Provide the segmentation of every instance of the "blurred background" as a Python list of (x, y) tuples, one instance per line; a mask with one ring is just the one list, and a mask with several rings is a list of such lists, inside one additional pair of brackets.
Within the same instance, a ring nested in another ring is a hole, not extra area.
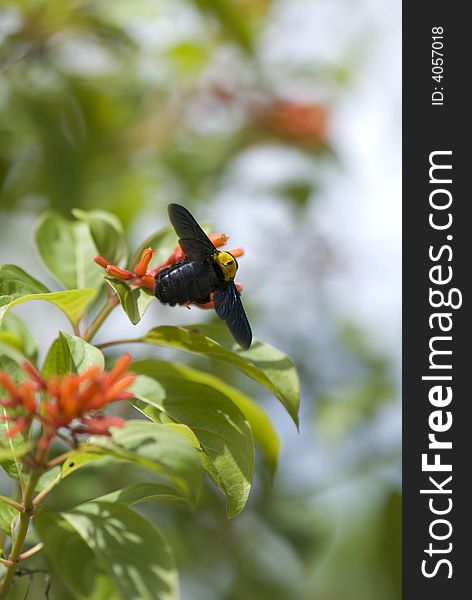
[[(400, 393), (401, 285), (400, 281), (401, 3), (384, 0), (113, 0), (6, 0), (0, 6), (0, 260), (20, 265), (55, 290), (59, 287), (42, 268), (32, 245), (32, 228), (40, 213), (49, 207), (69, 217), (72, 207), (112, 210), (125, 223), (131, 248), (167, 222), (166, 206), (170, 201), (185, 204), (200, 222), (213, 221), (214, 231), (230, 234), (229, 247), (245, 247), (237, 277), (244, 287), (243, 300), (256, 336), (284, 350), (297, 364), (302, 380), (301, 430), (298, 434), (282, 409), (261, 389), (218, 367), (218, 374), (242, 387), (268, 410), (283, 441), (279, 467), (273, 484), (261, 461), (247, 509), (231, 522), (225, 519), (221, 499), (209, 486), (196, 513), (168, 506), (145, 506), (145, 510), (165, 532), (175, 552), (181, 576), (182, 600), (394, 600), (401, 597)], [(207, 311), (165, 308), (154, 302), (136, 328), (116, 309), (96, 340), (138, 335), (157, 325), (209, 321), (215, 317)], [(16, 308), (44, 349), (67, 323), (39, 302)], [(110, 470), (109, 481), (98, 480), (92, 467), (76, 474), (67, 489), (58, 488), (53, 501), (61, 508), (99, 486), (108, 492), (123, 474), (123, 467)], [(56, 577), (52, 579), (51, 599), (69, 598)], [(34, 579), (29, 598), (44, 598), (44, 581)], [(133, 347), (134, 355), (168, 356), (172, 353)]]

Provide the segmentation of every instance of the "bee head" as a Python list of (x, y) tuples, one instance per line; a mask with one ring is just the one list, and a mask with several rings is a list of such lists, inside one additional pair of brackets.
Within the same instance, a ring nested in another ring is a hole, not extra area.
[(216, 255), (215, 259), (221, 270), (223, 274), (225, 281), (229, 281), (234, 279), (238, 266), (236, 259), (228, 252), (221, 251)]

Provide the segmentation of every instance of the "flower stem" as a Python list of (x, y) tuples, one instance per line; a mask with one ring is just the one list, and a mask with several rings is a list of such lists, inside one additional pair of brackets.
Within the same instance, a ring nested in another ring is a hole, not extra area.
[(9, 563), (3, 580), (0, 585), (0, 600), (7, 598), (20, 556), (23, 545), (28, 531), (29, 525), (34, 509), (32, 502), (35, 488), (43, 470), (43, 465), (46, 455), (46, 450), (40, 453), (37, 463), (38, 467), (31, 471), (30, 475), (23, 493), (23, 503), (16, 532), (12, 541), (12, 549), (8, 559)]
[(94, 336), (107, 318), (114, 308), (118, 305), (119, 301), (118, 296), (114, 295), (109, 298), (107, 302), (100, 311), (93, 322), (87, 330), (82, 336), (85, 341), (89, 342)]

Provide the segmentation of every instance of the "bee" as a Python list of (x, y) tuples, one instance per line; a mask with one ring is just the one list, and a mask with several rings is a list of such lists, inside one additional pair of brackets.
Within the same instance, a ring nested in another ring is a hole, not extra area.
[(202, 304), (209, 302), (211, 293), (216, 313), (226, 324), (234, 338), (243, 349), (249, 349), (252, 339), (252, 332), (234, 281), (238, 266), (236, 259), (228, 252), (216, 250), (217, 249), (187, 209), (177, 204), (169, 204), (168, 209), (169, 219), (179, 238), (179, 243), (186, 256), (156, 273), (155, 280), (154, 293), (161, 303), (173, 306), (187, 304), (191, 302)]

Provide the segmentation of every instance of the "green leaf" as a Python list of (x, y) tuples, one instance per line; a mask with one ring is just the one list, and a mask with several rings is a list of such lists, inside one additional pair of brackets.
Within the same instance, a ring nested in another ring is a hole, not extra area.
[(272, 346), (254, 339), (250, 350), (242, 350), (235, 343), (231, 349), (205, 334), (215, 330), (199, 325), (185, 327), (161, 326), (153, 329), (137, 341), (181, 349), (193, 353), (204, 355), (238, 369), (246, 375), (267, 388), (278, 398), (298, 427), (298, 415), (300, 396), (300, 385), (296, 368), (286, 355)]
[[(39, 479), (35, 487), (36, 492), (42, 491), (46, 488), (52, 488), (59, 484), (61, 480), (61, 466), (57, 465), (50, 468), (43, 473)], [(27, 476), (25, 479), (27, 480)]]
[(81, 222), (72, 221), (52, 212), (47, 212), (39, 221), (35, 229), (35, 240), (40, 255), (45, 265), (54, 277), (63, 284), (66, 289), (83, 288), (98, 288), (103, 280), (103, 273), (100, 267), (93, 260), (96, 254), (96, 249), (87, 225)]
[(78, 469), (90, 463), (103, 458), (107, 455), (103, 448), (98, 448), (94, 449), (93, 445), (82, 444), (77, 451), (72, 451), (61, 467), (61, 480), (74, 472)]
[(155, 483), (140, 482), (133, 483), (123, 488), (114, 491), (95, 499), (95, 501), (118, 503), (130, 506), (136, 504), (146, 502), (151, 502), (163, 500), (170, 500), (188, 504), (187, 498), (176, 488), (168, 484), (160, 483)]
[(105, 368), (105, 360), (103, 354), (99, 349), (85, 341), (81, 338), (70, 334), (66, 332), (61, 332), (60, 335), (65, 338), (68, 344), (72, 360), (73, 366), (78, 374), (92, 366), (97, 366), (102, 370)]
[(10, 535), (12, 527), (12, 521), (18, 517), (20, 513), (12, 506), (5, 502), (0, 499), (0, 529)]
[[(0, 307), (0, 323), (7, 312), (16, 305), (29, 301), (38, 300), (44, 300), (54, 305), (62, 311), (67, 317), (75, 328), (82, 317), (96, 290), (86, 288), (82, 289), (27, 295), (17, 298)], [(0, 299), (0, 305), (2, 301), (5, 296)]]
[(161, 410), (157, 408), (152, 405), (139, 401), (132, 401), (131, 403), (135, 408), (149, 419), (155, 423), (162, 424), (168, 422), (173, 422), (171, 418)]
[[(0, 370), (8, 374), (13, 381), (17, 384), (25, 380), (26, 379), (26, 375), (23, 369), (22, 365), (24, 361), (24, 356), (14, 347), (0, 341)], [(0, 383), (0, 394), (3, 389), (3, 387)]]
[[(144, 375), (137, 378), (131, 389), (136, 398), (162, 410), (178, 423), (185, 424), (192, 430), (209, 459), (211, 465), (207, 470), (225, 495), (227, 502), (227, 515), (232, 518), (243, 509), (249, 496), (254, 468), (254, 448), (251, 430), (247, 421), (237, 406), (219, 389), (204, 382), (186, 376), (187, 372), (178, 365), (162, 361), (149, 360), (133, 364), (133, 370)], [(204, 465), (208, 467), (207, 461)]]
[[(0, 465), (8, 476), (15, 479), (19, 479), (21, 472), (21, 462), (19, 458), (28, 452), (31, 447), (30, 443), (25, 441), (22, 433), (19, 433), (12, 438), (8, 437), (7, 433), (10, 427), (7, 418), (7, 412), (4, 407), (0, 407)], [(26, 379), (26, 375), (21, 365), (24, 358), (16, 349), (0, 342), (0, 371), (6, 372), (15, 384), (19, 384)], [(5, 394), (4, 388), (0, 383), (0, 398)]]
[(38, 349), (37, 344), (30, 332), (29, 328), (14, 314), (7, 314), (0, 326), (0, 341), (8, 344), (16, 348), (27, 358), (32, 362), (36, 362), (38, 354)]
[(177, 431), (170, 429), (165, 425), (161, 425), (141, 420), (128, 420), (123, 427), (113, 427), (111, 439), (104, 436), (92, 436), (87, 444), (79, 450), (96, 454), (101, 452), (106, 456), (135, 463), (161, 474), (170, 479), (189, 500), (194, 505), (200, 491), (202, 480), (202, 472), (199, 453), (193, 446), (188, 437)]
[[(0, 300), (2, 296), (10, 296), (14, 298), (20, 297), (25, 295), (46, 293), (49, 292), (48, 288), (31, 276), (18, 266), (9, 264), (0, 265)], [(3, 306), (4, 302), (0, 301), (0, 306)]]
[(32, 300), (45, 300), (57, 306), (68, 318), (74, 327), (77, 324), (95, 293), (95, 289), (78, 289), (66, 291), (51, 292), (42, 284), (33, 278), (20, 268), (13, 265), (1, 265), (0, 270), (0, 324), (8, 311), (15, 306), (24, 302)]
[(65, 332), (60, 332), (59, 336), (52, 344), (46, 357), (42, 370), (44, 376), (48, 377), (52, 375), (63, 375), (72, 371), (79, 373), (94, 365), (103, 370), (105, 365), (104, 357), (101, 351), (94, 346), (86, 342), (79, 337), (71, 335)]
[(19, 458), (23, 456), (31, 449), (33, 445), (32, 441), (22, 442), (21, 440), (18, 446), (12, 447), (3, 443), (4, 442), (0, 443), (0, 463), (13, 460)]
[(14, 479), (21, 479), (22, 467), (22, 463), (18, 459), (31, 448), (30, 443), (26, 442), (21, 432), (11, 438), (7, 436), (9, 426), (6, 420), (7, 412), (2, 406), (0, 409), (0, 438), (1, 442), (0, 447), (0, 465), (8, 476)]
[(247, 11), (242, 11), (237, 8), (231, 0), (192, 0), (196, 6), (212, 15), (219, 23), (223, 31), (245, 51), (249, 54), (253, 52), (252, 45), (252, 38), (250, 29), (248, 25)]
[(53, 375), (63, 375), (72, 371), (72, 359), (67, 341), (61, 334), (59, 337), (54, 340), (49, 349), (42, 367), (42, 374), (47, 378)]
[[(132, 510), (123, 505), (104, 502), (89, 502), (61, 515), (82, 538), (96, 558), (96, 562), (107, 576), (118, 598), (125, 600), (133, 598), (144, 600), (175, 600), (177, 596), (177, 573), (170, 548), (161, 533), (150, 523)], [(64, 552), (60, 545), (56, 543), (54, 553)]]
[(57, 573), (67, 586), (75, 598), (82, 600), (115, 600), (119, 598), (108, 575), (91, 549), (73, 526), (58, 513), (50, 508), (43, 508), (34, 516), (34, 527), (40, 539), (44, 544), (44, 551)]
[[(138, 361), (133, 364), (133, 370), (138, 373), (143, 373), (151, 376), (160, 381), (160, 373), (165, 373), (169, 370), (185, 379), (210, 387), (222, 393), (237, 406), (249, 422), (256, 443), (260, 446), (272, 474), (275, 472), (280, 446), (279, 438), (266, 412), (249, 397), (220, 379), (210, 374), (179, 364), (156, 360), (149, 360), (145, 361)], [(147, 415), (153, 420), (153, 416)], [(147, 407), (152, 410), (153, 406)], [(147, 414), (145, 409), (143, 414)]]
[(173, 46), (166, 51), (165, 54), (176, 71), (184, 76), (190, 74), (196, 73), (201, 70), (206, 66), (211, 55), (210, 46), (187, 42), (182, 42)]
[(131, 322), (135, 325), (140, 321), (151, 302), (153, 301), (154, 297), (151, 293), (146, 292), (144, 289), (136, 287), (132, 288), (123, 281), (116, 279), (106, 278), (106, 281), (116, 293), (124, 310)]
[(87, 224), (98, 253), (105, 258), (111, 263), (117, 265), (126, 262), (128, 256), (127, 245), (122, 225), (119, 219), (113, 214), (105, 211), (99, 210), (84, 211), (79, 209), (75, 209), (71, 212), (76, 218)]

